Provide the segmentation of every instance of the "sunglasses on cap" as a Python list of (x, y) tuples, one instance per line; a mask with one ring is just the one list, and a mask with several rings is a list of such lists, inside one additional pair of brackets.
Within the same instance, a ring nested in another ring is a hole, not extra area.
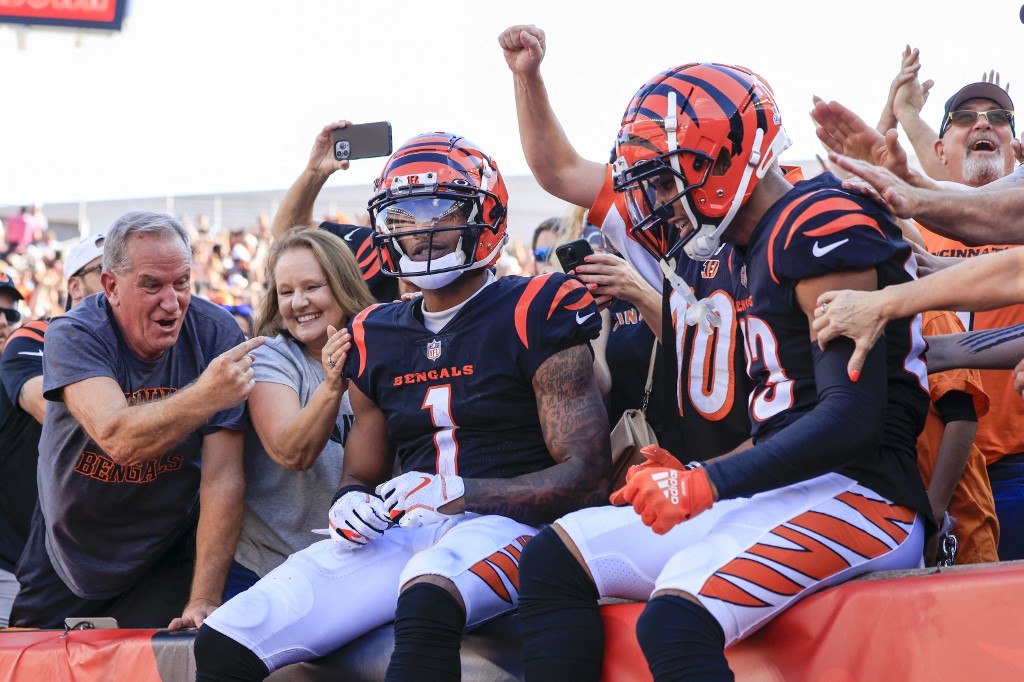
[(22, 317), (21, 313), (17, 309), (0, 307), (0, 311), (6, 319), (7, 324), (12, 325), (16, 324), (21, 321)]
[(251, 316), (253, 312), (252, 306), (247, 304), (238, 305), (220, 304), (221, 307), (230, 313), (240, 315), (247, 317)]
[(90, 267), (81, 269), (72, 276), (83, 277), (90, 273), (95, 271), (100, 272), (102, 271), (102, 263)]
[(1003, 109), (996, 109), (985, 111), (968, 110), (961, 110), (953, 111), (948, 114), (948, 118), (951, 123), (956, 126), (961, 127), (973, 126), (980, 116), (984, 116), (986, 120), (992, 127), (1010, 125), (1014, 118), (1014, 111)]
[(541, 247), (534, 250), (533, 253), (534, 257), (537, 262), (548, 262), (550, 258), (552, 251), (552, 247)]

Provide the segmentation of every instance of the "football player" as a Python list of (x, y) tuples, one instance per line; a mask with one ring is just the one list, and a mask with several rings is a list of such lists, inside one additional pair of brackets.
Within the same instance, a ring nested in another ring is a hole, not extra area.
[[(731, 245), (725, 244), (704, 262), (691, 259), (681, 249), (676, 228), (658, 225), (639, 230), (623, 196), (614, 191), (611, 165), (582, 158), (572, 146), (554, 114), (540, 70), (547, 46), (545, 32), (535, 26), (516, 25), (500, 33), (498, 41), (513, 77), (518, 118), (524, 154), (539, 183), (548, 192), (568, 202), (589, 208), (588, 219), (650, 285), (663, 294), (661, 304), (638, 305), (644, 319), (662, 342), (660, 366), (675, 369), (660, 374), (656, 394), (676, 397), (662, 402), (652, 402), (650, 408), (661, 427), (658, 441), (670, 450), (686, 451), (688, 459), (703, 460), (743, 446), (751, 434), (745, 399), (750, 390), (732, 296)], [(575, 270), (596, 297), (620, 295), (612, 257), (597, 255)], [(639, 350), (646, 370), (649, 342)]]
[(754, 447), (705, 465), (685, 465), (662, 449), (651, 449), (651, 461), (631, 470), (625, 486), (612, 495), (615, 506), (584, 510), (566, 516), (533, 538), (521, 563), (520, 607), (526, 675), (531, 680), (599, 678), (603, 641), (597, 598), (608, 596), (649, 601), (637, 625), (637, 636), (655, 679), (732, 679), (723, 648), (752, 632), (800, 598), (867, 571), (921, 566), (926, 525), (932, 526), (927, 498), (915, 465), (915, 444), (928, 405), (919, 318), (903, 318), (889, 323), (884, 340), (871, 352), (859, 383), (846, 375), (853, 343), (837, 340), (821, 351), (811, 329), (817, 294), (833, 288), (873, 289), (913, 278), (915, 263), (897, 228), (871, 200), (846, 192), (831, 174), (791, 186), (776, 164), (788, 141), (772, 91), (757, 75), (739, 66), (688, 64), (658, 74), (638, 91), (625, 113), (617, 142), (614, 183), (629, 205), (636, 229), (657, 237), (671, 227), (680, 233), (679, 249), (696, 260), (714, 257), (723, 241), (732, 242), (733, 295), (755, 387), (748, 401)]
[[(496, 279), (490, 270), (505, 243), (506, 189), (496, 163), (473, 143), (454, 135), (435, 133), (414, 137), (395, 152), (380, 175), (369, 208), (383, 271), (412, 280), (424, 293), (416, 300), (371, 306), (350, 321), (354, 347), (345, 361), (355, 421), (347, 442), (342, 481), (329, 515), (331, 538), (296, 554), (248, 590), (218, 609), (196, 638), (198, 679), (260, 679), (283, 665), (322, 656), (386, 622), (395, 621), (395, 647), (387, 679), (460, 679), (459, 645), (463, 631), (517, 607), (519, 556), (538, 525), (606, 499), (610, 464), (607, 418), (594, 378), (589, 340), (597, 336), (600, 324), (596, 303), (581, 283), (562, 274)], [(405, 474), (393, 475), (396, 457)]]

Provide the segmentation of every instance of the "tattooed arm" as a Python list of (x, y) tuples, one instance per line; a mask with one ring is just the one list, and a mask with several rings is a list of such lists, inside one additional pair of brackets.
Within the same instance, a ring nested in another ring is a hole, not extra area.
[(544, 439), (556, 464), (546, 469), (509, 479), (465, 479), (465, 510), (483, 514), (499, 514), (530, 525), (548, 523), (574, 510), (607, 503), (610, 474), (610, 446), (607, 416), (594, 377), (591, 354), (585, 345), (577, 345), (559, 352), (547, 359), (536, 371), (533, 382)]
[(986, 369), (1013, 369), (1024, 356), (1024, 324), (1018, 324), (1011, 327), (929, 337), (927, 358), (929, 373), (943, 371), (954, 368)]

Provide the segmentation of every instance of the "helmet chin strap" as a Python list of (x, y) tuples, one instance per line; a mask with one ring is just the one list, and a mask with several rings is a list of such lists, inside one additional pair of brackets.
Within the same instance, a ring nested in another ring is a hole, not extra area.
[(687, 305), (684, 317), (685, 324), (692, 326), (697, 325), (703, 334), (710, 334), (713, 327), (721, 326), (722, 320), (719, 314), (714, 310), (712, 301), (708, 298), (697, 300), (691, 288), (675, 270), (676, 262), (675, 258), (668, 260), (663, 258), (659, 262), (662, 271), (674, 291), (683, 298)]
[[(687, 305), (684, 321), (689, 326), (698, 325), (703, 333), (710, 334), (713, 327), (722, 325), (721, 317), (713, 309), (710, 299), (697, 300), (691, 288), (676, 271), (676, 258), (668, 259), (664, 258), (659, 259), (660, 268), (674, 291), (683, 298)], [(671, 89), (667, 97), (667, 109), (664, 121), (669, 162), (674, 172), (674, 179), (678, 194), (683, 195), (686, 189), (677, 154), (678, 146), (676, 136), (678, 125), (677, 114), (677, 93)], [(679, 199), (692, 225), (698, 224), (686, 200)]]

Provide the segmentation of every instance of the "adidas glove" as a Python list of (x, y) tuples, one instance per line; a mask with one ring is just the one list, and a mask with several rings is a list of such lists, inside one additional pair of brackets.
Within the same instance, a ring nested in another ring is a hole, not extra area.
[(665, 449), (657, 445), (649, 445), (640, 449), (645, 458), (645, 462), (630, 467), (627, 471), (625, 479), (627, 483), (639, 472), (648, 468), (659, 467), (663, 467), (681, 470), (687, 468), (675, 457)]
[(613, 495), (612, 503), (619, 501), (631, 504), (644, 523), (656, 533), (663, 535), (677, 525), (711, 508), (714, 502), (710, 480), (704, 468), (685, 470), (663, 467), (650, 467), (636, 473), (627, 484)]
[(329, 512), (329, 521), (330, 537), (342, 548), (351, 550), (359, 548), (382, 535), (385, 530), (391, 526), (390, 517), (383, 501), (366, 486), (351, 486), (350, 490), (342, 494), (332, 506)]
[(450, 519), (454, 516), (437, 511), (444, 505), (464, 495), (464, 484), (461, 477), (453, 475), (431, 475), (419, 472), (408, 472), (376, 487), (376, 493), (382, 497), (392, 520), (403, 527), (409, 528), (427, 525)]

